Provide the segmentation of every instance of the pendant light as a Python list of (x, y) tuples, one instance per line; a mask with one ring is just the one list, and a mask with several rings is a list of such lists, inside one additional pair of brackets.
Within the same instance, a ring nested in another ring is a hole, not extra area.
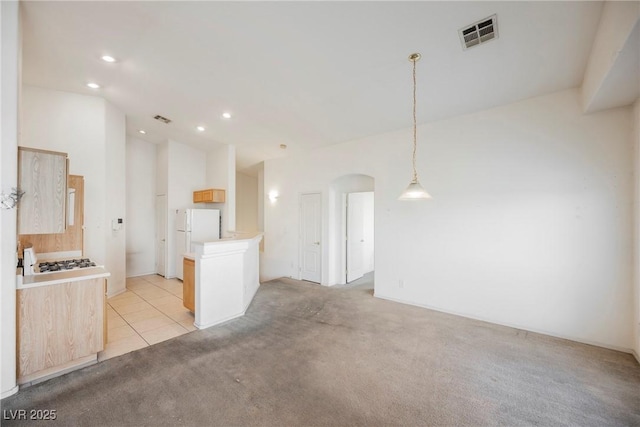
[(432, 198), (421, 185), (418, 180), (416, 168), (417, 133), (416, 114), (416, 63), (422, 56), (418, 53), (413, 53), (408, 58), (413, 64), (413, 145), (412, 160), (413, 174), (412, 179), (408, 187), (404, 191), (399, 198), (399, 200), (424, 200)]

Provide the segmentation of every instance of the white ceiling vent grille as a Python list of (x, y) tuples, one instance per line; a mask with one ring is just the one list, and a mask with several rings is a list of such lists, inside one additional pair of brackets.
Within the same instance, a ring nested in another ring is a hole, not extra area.
[(166, 124), (168, 124), (172, 121), (171, 120), (167, 118), (160, 115), (157, 115), (153, 118), (155, 119), (162, 122)]
[(476, 22), (459, 30), (459, 33), (463, 48), (465, 50), (489, 41), (498, 38), (497, 16), (496, 14)]

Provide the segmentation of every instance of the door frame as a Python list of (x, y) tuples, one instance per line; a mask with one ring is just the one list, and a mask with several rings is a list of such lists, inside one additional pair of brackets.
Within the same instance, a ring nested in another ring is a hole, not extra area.
[[(168, 252), (168, 242), (167, 223), (168, 221), (167, 194), (156, 194), (156, 204), (155, 209), (156, 218), (155, 241), (155, 251), (156, 256), (155, 265), (155, 273), (161, 275), (166, 278), (167, 276)], [(164, 261), (164, 274), (159, 273), (159, 261), (158, 256), (160, 252), (159, 249), (159, 236), (158, 231), (160, 230), (164, 231), (164, 251), (163, 255)], [(162, 218), (158, 218), (159, 206), (162, 203), (161, 209), (164, 214), (163, 216), (164, 220), (164, 224), (160, 224)]]
[(300, 192), (298, 198), (298, 251), (299, 259), (298, 257), (297, 279), (302, 281), (302, 270), (304, 251), (303, 245), (302, 244), (303, 236), (302, 205), (302, 197), (308, 195), (318, 195), (320, 198), (319, 212), (320, 224), (320, 231), (321, 241), (319, 254), (320, 258), (320, 285), (324, 285), (324, 263), (325, 258), (324, 254), (325, 250), (325, 241), (326, 241), (323, 210), (323, 205), (324, 193), (321, 191), (310, 191), (306, 192)]
[[(345, 285), (361, 278), (364, 274), (358, 277), (357, 279), (349, 280), (349, 276), (350, 266), (354, 261), (350, 262), (349, 250), (350, 240), (350, 229), (352, 226), (351, 222), (349, 221), (350, 217), (350, 199), (349, 199), (352, 194), (359, 194), (365, 192), (350, 192), (344, 194), (343, 200), (344, 202), (343, 206), (344, 216), (344, 227), (343, 225), (344, 233), (344, 252), (345, 279)], [(361, 266), (363, 273), (364, 271), (364, 265)], [(362, 225), (363, 230), (365, 225)], [(360, 218), (363, 219), (364, 215)], [(362, 264), (362, 258), (361, 261)]]
[[(342, 194), (342, 200), (340, 224), (341, 228), (341, 256), (339, 262), (340, 263), (339, 267), (342, 274), (340, 275), (341, 281), (339, 284), (344, 285), (349, 283), (347, 274), (348, 266), (348, 209), (348, 194), (355, 193), (370, 193), (373, 197), (374, 214), (372, 228), (373, 226), (374, 251), (375, 253), (375, 191), (366, 190), (364, 191), (355, 191)], [(374, 262), (374, 272), (375, 270), (375, 260)], [(365, 272), (366, 275), (369, 272)]]

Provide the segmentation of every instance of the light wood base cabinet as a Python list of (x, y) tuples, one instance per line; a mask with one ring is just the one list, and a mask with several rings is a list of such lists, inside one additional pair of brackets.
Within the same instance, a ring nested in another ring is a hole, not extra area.
[(105, 278), (95, 278), (17, 290), (18, 356), (18, 383), (22, 384), (90, 361), (104, 348)]
[(187, 308), (192, 312), (195, 312), (195, 261), (184, 257), (183, 262), (183, 305)]

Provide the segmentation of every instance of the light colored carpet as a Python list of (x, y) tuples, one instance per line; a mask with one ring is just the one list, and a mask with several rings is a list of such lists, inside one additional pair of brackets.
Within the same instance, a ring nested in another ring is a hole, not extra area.
[(333, 290), (312, 284), (284, 279), (263, 284), (246, 316), (218, 327), (191, 333), (34, 386), (2, 401), (2, 409), (57, 409), (57, 422), (3, 420), (2, 425), (121, 426), (358, 426), (640, 426), (640, 367), (631, 355), (373, 298), (365, 277), (364, 282)]

